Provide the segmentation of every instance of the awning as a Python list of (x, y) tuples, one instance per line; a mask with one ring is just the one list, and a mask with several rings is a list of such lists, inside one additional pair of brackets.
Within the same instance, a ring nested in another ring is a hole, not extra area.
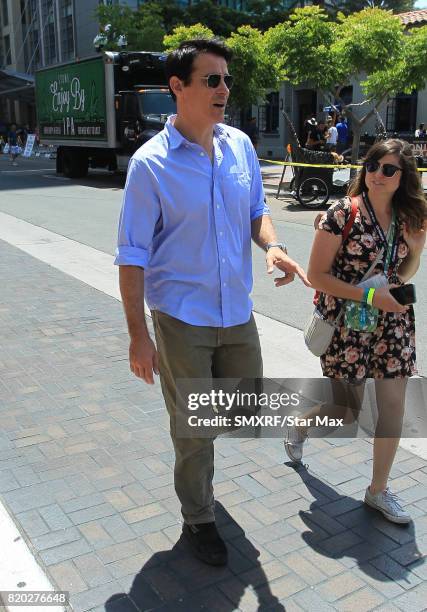
[(0, 69), (0, 96), (4, 96), (12, 99), (31, 104), (35, 104), (34, 81), (34, 76), (27, 74), (20, 73), (6, 69)]

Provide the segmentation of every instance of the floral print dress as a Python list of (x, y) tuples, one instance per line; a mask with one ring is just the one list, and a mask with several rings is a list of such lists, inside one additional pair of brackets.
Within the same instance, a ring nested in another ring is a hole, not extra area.
[[(408, 377), (417, 374), (415, 344), (415, 321), (413, 308), (411, 305), (406, 313), (387, 313), (380, 310), (377, 329), (372, 332), (361, 332), (345, 328), (341, 318), (328, 349), (321, 357), (321, 365), (324, 376), (355, 381), (370, 378), (395, 378)], [(381, 249), (381, 244), (369, 217), (365, 217), (359, 208), (347, 239), (339, 249), (331, 272), (339, 279), (354, 284), (360, 282)], [(346, 198), (333, 204), (322, 217), (319, 223), (319, 228), (337, 235), (341, 234), (351, 214), (351, 200)], [(321, 293), (318, 303), (318, 308), (322, 315), (330, 321), (334, 321), (339, 314), (345, 300)], [(402, 221), (398, 219), (398, 238), (397, 261), (393, 263), (389, 270), (389, 282), (399, 282), (396, 276), (397, 269), (408, 253), (408, 246), (404, 240)], [(383, 272), (383, 257), (374, 268), (372, 275)]]

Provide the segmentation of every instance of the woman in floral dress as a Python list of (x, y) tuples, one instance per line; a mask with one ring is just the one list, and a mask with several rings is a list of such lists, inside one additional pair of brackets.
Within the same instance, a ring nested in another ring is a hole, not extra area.
[[(342, 316), (329, 346), (320, 359), (323, 374), (346, 387), (348, 396), (353, 398), (352, 415), (355, 416), (354, 397), (359, 411), (363, 397), (364, 383), (367, 378), (374, 378), (378, 414), (373, 449), (373, 468), (372, 481), (365, 494), (365, 502), (383, 513), (386, 518), (396, 523), (408, 523), (412, 518), (401, 506), (396, 495), (387, 487), (388, 478), (399, 443), (403, 419), (407, 378), (416, 374), (415, 320), (413, 307), (400, 305), (389, 292), (390, 288), (407, 282), (418, 270), (426, 236), (427, 203), (410, 145), (400, 140), (392, 139), (375, 144), (369, 151), (362, 168), (349, 190), (349, 195), (357, 202), (357, 212), (346, 240), (342, 241), (343, 231), (351, 216), (352, 206), (350, 198), (335, 202), (321, 218), (316, 231), (309, 264), (308, 277), (313, 286), (321, 292), (318, 308), (323, 317), (332, 322), (336, 320), (346, 300), (366, 303), (367, 293), (364, 288), (356, 286), (363, 278), (382, 249), (382, 254), (369, 277), (385, 274), (384, 285), (375, 289), (371, 304), (379, 310), (376, 328), (372, 331), (357, 331), (347, 327)], [(301, 460), (307, 433), (307, 427), (292, 427), (288, 429), (285, 445), (288, 456), (295, 461)], [(319, 406), (303, 417), (314, 417), (321, 412)], [(387, 243), (387, 233), (389, 229), (395, 238)]]

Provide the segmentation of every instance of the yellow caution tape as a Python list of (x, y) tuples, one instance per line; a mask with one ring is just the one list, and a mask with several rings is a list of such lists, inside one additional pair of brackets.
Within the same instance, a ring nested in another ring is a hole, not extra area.
[[(261, 161), (277, 165), (288, 166), (306, 167), (321, 168), (329, 168), (336, 169), (334, 168), (345, 169), (359, 169), (363, 167), (361, 165), (345, 164), (312, 164), (297, 162), (285, 162), (260, 158), (259, 157), (259, 161)], [(418, 168), (418, 172), (427, 172), (427, 168)]]

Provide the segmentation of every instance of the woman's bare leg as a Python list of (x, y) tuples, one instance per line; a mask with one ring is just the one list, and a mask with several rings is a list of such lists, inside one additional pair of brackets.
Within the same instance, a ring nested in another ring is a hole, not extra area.
[(373, 496), (386, 489), (388, 480), (400, 439), (404, 413), (407, 378), (397, 378), (395, 379), (376, 379), (375, 386), (378, 414), (378, 420), (373, 448), (373, 471), (372, 480), (369, 488)]

